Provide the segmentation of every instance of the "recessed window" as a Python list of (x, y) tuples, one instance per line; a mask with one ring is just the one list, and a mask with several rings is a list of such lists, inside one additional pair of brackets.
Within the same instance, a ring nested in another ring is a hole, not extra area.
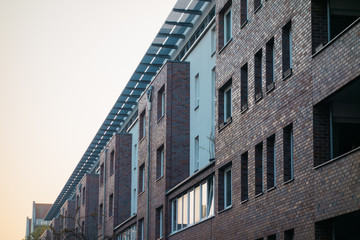
[(156, 239), (162, 238), (163, 234), (163, 208), (162, 206), (156, 209), (156, 231), (155, 236), (156, 234)]
[(229, 168), (224, 171), (224, 208), (227, 208), (231, 206), (232, 204), (232, 175), (231, 168)]
[(104, 213), (103, 210), (103, 206), (102, 202), (99, 206), (99, 214), (98, 221), (99, 219), (99, 224), (100, 226), (103, 222), (103, 217)]
[(82, 204), (85, 204), (85, 197), (86, 199), (85, 194), (86, 196), (86, 190), (85, 192), (86, 188), (84, 187), (83, 186), (82, 200)]
[(139, 187), (139, 193), (143, 192), (144, 191), (145, 179), (145, 163), (143, 164), (139, 167), (139, 183), (138, 181)]
[(199, 152), (200, 148), (199, 141), (199, 136), (197, 136), (196, 135), (194, 144), (195, 146), (195, 157), (194, 155), (195, 159), (195, 170), (198, 170), (199, 168)]
[(293, 179), (293, 127), (291, 123), (290, 125), (289, 125), (283, 129), (283, 150), (284, 174), (284, 183)]
[(292, 74), (292, 25), (290, 20), (282, 29), (282, 66), (283, 78), (286, 78)]
[(263, 193), (263, 143), (261, 142), (255, 146), (255, 195), (259, 195), (259, 194)]
[(139, 220), (138, 223), (138, 238), (139, 240), (143, 240), (144, 238), (144, 220), (143, 218)]
[(229, 0), (224, 6), (219, 13), (219, 21), (220, 19), (218, 34), (219, 32), (218, 39), (219, 49), (223, 48), (231, 39), (232, 37), (232, 13), (231, 6), (232, 2), (233, 1)]
[(159, 178), (163, 176), (164, 168), (164, 145), (162, 145), (159, 149), (158, 147), (157, 154), (157, 163), (156, 167), (157, 171), (157, 178)]
[(211, 31), (211, 54), (214, 54), (216, 51), (216, 27), (213, 27)]
[(139, 137), (140, 141), (144, 136), (145, 138), (146, 133), (145, 135), (146, 129), (145, 113), (145, 109), (140, 115), (139, 131)]
[(271, 38), (266, 44), (266, 91), (270, 91), (271, 90), (275, 87), (274, 62), (274, 38)]
[(100, 167), (100, 173), (99, 177), (100, 179), (100, 185), (104, 183), (104, 163), (102, 163)]
[(276, 183), (276, 160), (275, 155), (276, 157), (275, 150), (275, 135), (273, 135), (267, 138), (267, 182), (267, 189), (271, 189), (271, 188), (275, 187)]
[(284, 240), (294, 240), (294, 229), (288, 229), (290, 230), (286, 230), (284, 233)]
[(194, 84), (195, 85), (194, 92), (194, 101), (195, 101), (194, 103), (195, 109), (199, 107), (200, 93), (200, 82), (199, 75), (198, 73), (195, 77)]
[(246, 63), (241, 69), (241, 111), (246, 111), (244, 110), (248, 109), (248, 64)]
[(232, 37), (232, 13), (231, 8), (227, 10), (224, 15), (224, 44), (226, 44)]
[(261, 49), (255, 54), (254, 61), (254, 69), (255, 87), (255, 101), (257, 101), (261, 99), (262, 97), (262, 49)]
[(254, 0), (254, 12), (256, 12), (261, 8), (262, 4), (262, 0)]
[(163, 86), (158, 92), (158, 98), (157, 107), (158, 119), (159, 119), (164, 116), (165, 112), (165, 86)]
[(248, 0), (241, 0), (240, 13), (240, 22), (241, 26), (245, 25), (246, 22), (247, 24), (248, 18)]
[(269, 236), (268, 235), (267, 240), (276, 240), (276, 234), (274, 234)]
[(112, 217), (113, 215), (113, 195), (112, 193), (109, 197), (109, 217)]
[(114, 163), (115, 155), (114, 150), (112, 150), (110, 156), (110, 175), (114, 173)]
[(231, 84), (232, 80), (231, 78), (219, 91), (219, 122), (220, 126), (222, 123), (223, 125), (228, 123), (231, 122), (232, 118), (232, 88)]
[(241, 155), (241, 201), (244, 201), (248, 199), (248, 152), (246, 152)]
[(204, 219), (214, 215), (214, 193), (213, 176), (207, 180), (185, 192), (185, 193), (173, 200), (171, 203), (172, 208), (171, 213), (172, 214), (171, 221), (172, 221), (171, 226), (172, 232), (175, 232), (200, 221), (202, 219)]

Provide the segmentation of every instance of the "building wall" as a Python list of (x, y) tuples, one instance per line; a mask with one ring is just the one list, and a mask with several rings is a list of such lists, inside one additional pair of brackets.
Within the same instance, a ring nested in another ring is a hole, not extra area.
[(62, 207), (60, 211), (62, 212), (62, 216), (60, 216), (60, 221), (62, 221), (61, 228), (61, 239), (76, 239), (73, 235), (75, 231), (75, 226), (76, 212), (75, 210), (76, 204), (75, 200), (67, 200)]

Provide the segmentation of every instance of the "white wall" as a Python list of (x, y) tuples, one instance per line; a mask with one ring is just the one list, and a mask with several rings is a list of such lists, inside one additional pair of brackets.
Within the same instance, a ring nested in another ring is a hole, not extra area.
[(136, 121), (128, 132), (128, 133), (132, 134), (132, 163), (131, 170), (132, 168), (131, 183), (131, 215), (132, 215), (136, 214), (137, 210), (137, 187), (138, 161), (138, 147), (137, 149), (138, 143), (138, 121)]
[[(211, 139), (215, 132), (215, 85), (212, 72), (215, 66), (215, 55), (211, 56), (213, 52), (211, 48), (212, 44), (212, 37), (217, 37), (211, 32), (215, 25), (214, 23), (189, 55), (183, 60), (190, 62), (190, 175), (194, 173), (197, 169), (198, 164), (198, 170), (205, 166), (209, 163), (209, 159), (214, 157), (215, 150), (213, 144), (214, 143)], [(195, 88), (195, 78), (197, 74), (199, 77), (199, 105), (196, 109)], [(197, 164), (195, 160), (195, 136), (199, 136), (199, 160)]]

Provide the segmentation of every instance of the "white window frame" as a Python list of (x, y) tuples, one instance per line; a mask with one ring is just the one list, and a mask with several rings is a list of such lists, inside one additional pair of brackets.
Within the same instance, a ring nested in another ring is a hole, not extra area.
[(228, 43), (232, 37), (232, 15), (231, 6), (224, 14), (224, 45)]
[(195, 100), (194, 104), (194, 108), (195, 110), (199, 107), (200, 91), (200, 81), (199, 74), (200, 73), (196, 74), (194, 81), (194, 86), (195, 84), (194, 91), (195, 91), (194, 94), (194, 100)]
[[(230, 208), (232, 205), (232, 168), (230, 167), (224, 170), (224, 209)], [(230, 171), (231, 176), (230, 183), (230, 193), (231, 193), (230, 199), (230, 203), (231, 204), (227, 205), (227, 192), (228, 191), (227, 184), (227, 173), (228, 175)]]

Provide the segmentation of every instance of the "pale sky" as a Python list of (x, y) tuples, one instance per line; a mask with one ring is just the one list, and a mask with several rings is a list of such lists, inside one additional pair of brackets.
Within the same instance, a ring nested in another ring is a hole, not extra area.
[(118, 97), (168, 15), (177, 0), (140, 0), (134, 1), (114, 0), (0, 0), (0, 161), (1, 165), (0, 184), (0, 240), (21, 240), (25, 235), (25, 227), (26, 217), (32, 215), (32, 201), (49, 203), (53, 203)]

